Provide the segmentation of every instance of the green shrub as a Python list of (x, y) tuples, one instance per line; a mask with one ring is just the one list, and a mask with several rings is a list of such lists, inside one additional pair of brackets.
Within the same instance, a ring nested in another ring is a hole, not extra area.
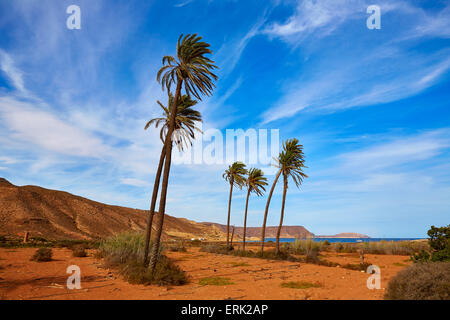
[(315, 288), (322, 287), (322, 285), (318, 283), (313, 283), (305, 281), (292, 281), (288, 282), (285, 282), (281, 283), (281, 287), (285, 288), (302, 289)]
[(438, 228), (432, 226), (428, 232), (429, 239), (429, 243), (432, 250), (431, 261), (450, 261), (450, 225), (442, 227)]
[(162, 286), (170, 285), (174, 285), (178, 286), (188, 283), (186, 273), (164, 255), (160, 255), (157, 262), (153, 276), (153, 278), (149, 268), (143, 266), (142, 261), (131, 260), (120, 266), (120, 270), (125, 280), (132, 284), (140, 284), (147, 285), (154, 284)]
[(322, 250), (323, 243), (321, 242), (317, 242), (313, 240), (309, 239), (305, 240), (295, 240), (294, 242), (288, 243), (285, 247), (290, 253), (302, 255), (315, 255)]
[(367, 269), (371, 264), (372, 263), (365, 262), (362, 264), (349, 264), (339, 265), (343, 268), (349, 269), (352, 270), (362, 271), (366, 271)]
[(185, 246), (184, 247), (184, 243), (180, 242), (176, 242), (176, 243), (168, 245), (167, 250), (168, 250), (172, 252), (187, 252), (187, 250)]
[(385, 298), (391, 300), (450, 300), (450, 262), (430, 262), (426, 263), (415, 264), (401, 271), (389, 282)]
[(52, 249), (46, 248), (39, 248), (34, 254), (31, 258), (31, 261), (41, 262), (45, 262), (53, 260), (52, 259)]
[(125, 232), (109, 238), (101, 242), (99, 246), (99, 253), (100, 257), (104, 258), (106, 265), (114, 267), (134, 260), (140, 261), (144, 261), (144, 249), (145, 239), (144, 235), (140, 233), (135, 233)]
[(187, 277), (185, 273), (167, 257), (161, 254), (162, 248), (160, 247), (153, 278), (149, 268), (143, 266), (144, 250), (145, 239), (143, 234), (137, 233), (122, 233), (102, 241), (99, 246), (99, 256), (103, 258), (107, 267), (115, 267), (119, 269), (125, 280), (133, 284), (142, 284), (146, 285), (150, 284), (165, 285), (181, 285), (187, 283)]
[(431, 256), (427, 251), (423, 250), (420, 251), (420, 252), (411, 256), (411, 260), (415, 263), (422, 263), (427, 262), (430, 260)]
[(251, 266), (248, 263), (244, 262), (237, 262), (231, 261), (233, 262), (228, 262), (226, 263), (231, 265), (231, 267), (238, 267)]

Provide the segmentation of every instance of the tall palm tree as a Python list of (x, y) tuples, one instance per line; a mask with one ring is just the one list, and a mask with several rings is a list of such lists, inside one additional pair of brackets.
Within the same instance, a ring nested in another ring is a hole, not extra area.
[(179, 100), (181, 96), (181, 92), (183, 85), (187, 95), (192, 95), (201, 101), (201, 95), (211, 95), (214, 88), (213, 81), (218, 78), (213, 72), (217, 67), (214, 62), (205, 56), (212, 53), (209, 43), (201, 41), (202, 38), (196, 34), (189, 34), (184, 37), (180, 36), (177, 43), (177, 54), (176, 58), (172, 56), (164, 56), (162, 62), (163, 66), (158, 72), (157, 79), (161, 84), (163, 89), (170, 91), (171, 86), (176, 82), (176, 89), (164, 145), (165, 151), (165, 159), (158, 214), (159, 218), (157, 226), (155, 241), (152, 248), (150, 262), (150, 272), (153, 274), (157, 261), (164, 219), (169, 176), (170, 172), (172, 149), (172, 136), (175, 129), (176, 119), (176, 112)]
[(285, 141), (283, 145), (283, 150), (276, 161), (277, 161), (279, 169), (276, 175), (271, 188), (269, 194), (266, 204), (263, 223), (262, 229), (261, 244), (261, 254), (263, 254), (264, 249), (265, 235), (268, 211), (273, 192), (280, 176), (283, 172), (281, 167), (279, 166), (281, 157), (283, 153), (288, 154), (293, 157), (297, 156), (300, 152), (303, 157), (302, 146), (298, 147), (298, 140), (296, 138)]
[(266, 186), (268, 185), (266, 176), (265, 178), (263, 173), (261, 169), (251, 168), (248, 172), (248, 176), (246, 180), (247, 192), (244, 220), (243, 243), (243, 249), (245, 252), (246, 229), (248, 204), (250, 193), (253, 192), (258, 196), (262, 196)]
[[(188, 95), (183, 95), (177, 108), (176, 121), (176, 128), (177, 136), (175, 140), (179, 150), (183, 150), (184, 146), (190, 144), (192, 145), (191, 139), (195, 139), (195, 131), (200, 132), (202, 131), (196, 126), (196, 122), (201, 122), (202, 118), (200, 112), (191, 108), (196, 105), (197, 101), (191, 99)], [(147, 222), (145, 247), (144, 252), (144, 266), (148, 266), (148, 257), (152, 226), (160, 180), (165, 157), (165, 147), (163, 147), (163, 151), (161, 154), (160, 159), (155, 177), (155, 181), (152, 196), (151, 204)], [(174, 99), (173, 95), (169, 91), (168, 100), (168, 107), (164, 106), (159, 100), (157, 102), (163, 111), (163, 117), (155, 118), (147, 122), (144, 128), (146, 131), (153, 123), (157, 129), (161, 123), (160, 137), (163, 143), (165, 141), (170, 120), (170, 110)]]
[[(202, 122), (202, 117), (200, 112), (191, 108), (197, 104), (197, 101), (192, 99), (187, 95), (182, 95), (178, 104), (175, 121), (175, 128), (172, 139), (176, 144), (181, 152), (184, 148), (192, 144), (192, 139), (195, 139), (195, 131), (202, 133), (202, 131), (196, 126), (196, 122)], [(148, 129), (153, 123), (157, 129), (161, 124), (162, 126), (160, 132), (160, 138), (164, 145), (170, 121), (170, 109), (173, 105), (174, 99), (173, 95), (169, 91), (168, 103), (168, 107), (164, 106), (159, 100), (157, 102), (163, 111), (162, 117), (155, 118), (148, 121), (144, 129)]]
[(227, 170), (224, 171), (223, 178), (230, 183), (230, 188), (228, 206), (227, 232), (227, 248), (229, 248), (229, 233), (230, 221), (231, 203), (233, 188), (235, 186), (240, 188), (244, 185), (246, 181), (245, 176), (247, 174), (247, 170), (245, 168), (245, 164), (238, 161), (229, 166)]
[(280, 154), (278, 160), (278, 165), (283, 176), (283, 192), (280, 222), (277, 232), (276, 239), (276, 254), (278, 254), (280, 250), (279, 240), (284, 217), (284, 214), (286, 195), (288, 187), (288, 179), (291, 177), (297, 187), (298, 187), (302, 184), (303, 179), (309, 177), (303, 172), (303, 168), (306, 168), (304, 158), (303, 147), (296, 138), (286, 141), (284, 149)]

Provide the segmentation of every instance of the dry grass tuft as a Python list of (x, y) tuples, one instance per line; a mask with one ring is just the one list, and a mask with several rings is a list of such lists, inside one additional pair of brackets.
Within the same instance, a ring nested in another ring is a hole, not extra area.
[(385, 298), (389, 300), (450, 300), (450, 262), (431, 262), (427, 263), (417, 263), (401, 271), (389, 282)]
[(292, 281), (288, 282), (285, 282), (281, 283), (281, 287), (286, 288), (299, 289), (318, 288), (323, 286), (319, 283), (313, 283), (305, 281)]
[(41, 248), (37, 250), (31, 258), (30, 260), (33, 261), (40, 262), (44, 262), (51, 261), (52, 259), (52, 249), (46, 248)]

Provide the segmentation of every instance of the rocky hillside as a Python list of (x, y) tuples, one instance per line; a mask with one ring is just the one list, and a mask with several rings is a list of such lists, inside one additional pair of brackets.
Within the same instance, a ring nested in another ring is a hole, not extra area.
[(334, 235), (328, 235), (320, 236), (316, 236), (316, 238), (370, 238), (369, 236), (362, 234), (357, 233), (345, 232), (346, 233), (341, 233)]
[[(123, 231), (145, 231), (147, 211), (117, 206), (108, 205), (70, 194), (66, 192), (51, 190), (35, 186), (16, 186), (0, 177), (0, 234), (5, 234), (13, 236), (22, 236), (26, 230), (30, 232), (32, 236), (38, 236), (50, 239), (93, 239), (104, 238)], [(166, 214), (164, 226), (164, 238), (191, 238), (224, 239), (224, 235), (219, 229), (211, 227), (185, 219), (172, 217)]]
[[(314, 237), (314, 234), (310, 232), (302, 226), (283, 226), (280, 234), (280, 238), (303, 238)], [(247, 227), (246, 237), (251, 238), (261, 238), (262, 227)], [(279, 227), (271, 226), (266, 227), (266, 231), (265, 238), (275, 238), (278, 228)], [(220, 230), (226, 234), (226, 225), (204, 222), (203, 224), (208, 226), (215, 227)], [(243, 234), (243, 227), (235, 227), (235, 234), (238, 238), (242, 238)], [(231, 234), (231, 227), (230, 232)]]

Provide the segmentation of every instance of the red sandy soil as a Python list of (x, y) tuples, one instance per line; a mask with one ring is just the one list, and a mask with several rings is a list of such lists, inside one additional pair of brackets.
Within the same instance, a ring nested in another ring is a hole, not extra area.
[[(71, 251), (67, 249), (53, 249), (53, 262), (33, 262), (29, 260), (36, 250), (34, 248), (8, 249), (0, 248), (0, 299), (28, 299), (72, 300), (85, 299), (89, 300), (108, 299), (162, 299), (166, 300), (179, 299), (195, 300), (210, 299), (285, 299), (367, 299), (371, 300), (382, 299), (388, 282), (396, 273), (410, 264), (407, 256), (383, 255), (366, 255), (366, 261), (381, 267), (381, 290), (369, 290), (366, 285), (368, 274), (362, 272), (335, 267), (327, 267), (310, 264), (237, 257), (200, 252), (197, 248), (188, 248), (188, 252), (170, 252), (166, 253), (189, 275), (189, 284), (177, 287), (168, 287), (132, 285), (122, 280), (115, 270), (108, 270), (101, 267), (102, 262), (93, 257), (93, 251), (86, 258), (74, 258)], [(80, 290), (66, 290), (66, 268), (70, 265), (79, 265), (82, 277)], [(348, 263), (359, 263), (359, 254), (345, 254), (325, 253), (325, 259), (343, 264)], [(199, 280), (205, 277), (227, 277), (234, 283), (226, 286), (199, 285)], [(305, 281), (321, 284), (319, 288), (300, 289), (284, 288), (280, 284), (289, 281)], [(233, 266), (233, 263), (245, 263), (249, 266)]]

